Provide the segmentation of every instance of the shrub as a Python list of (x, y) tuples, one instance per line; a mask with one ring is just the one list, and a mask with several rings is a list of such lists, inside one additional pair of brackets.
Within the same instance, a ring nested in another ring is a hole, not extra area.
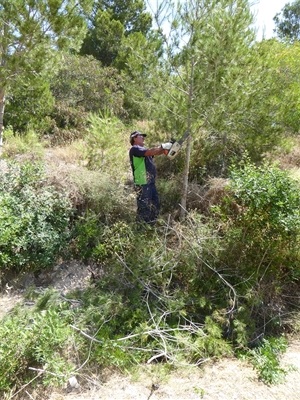
[(267, 332), (271, 334), (279, 333), (284, 324), (283, 314), (287, 315), (292, 305), (283, 301), (283, 294), (291, 291), (291, 285), (296, 285), (299, 277), (298, 267), (300, 258), (299, 248), (300, 220), (300, 194), (298, 184), (284, 171), (273, 165), (267, 164), (256, 166), (246, 161), (241, 164), (231, 168), (230, 182), (225, 195), (219, 206), (213, 206), (215, 224), (218, 226), (222, 249), (214, 263), (216, 269), (224, 268), (232, 286), (236, 287), (239, 299), (239, 307), (235, 316), (237, 320), (248, 326), (247, 334), (249, 340), (253, 340), (261, 334)]
[(16, 156), (22, 154), (30, 154), (36, 159), (40, 159), (43, 154), (44, 149), (40, 142), (37, 134), (33, 130), (29, 129), (21, 135), (15, 132), (10, 128), (6, 128), (4, 137), (5, 141), (5, 145), (3, 148), (3, 156), (6, 158), (12, 158)]
[(86, 158), (88, 162), (88, 167), (93, 170), (108, 171), (109, 169), (111, 180), (116, 179), (121, 182), (129, 168), (129, 161), (127, 147), (128, 149), (128, 136), (124, 135), (124, 125), (116, 118), (105, 114), (102, 116), (91, 115), (89, 121), (90, 124), (89, 133), (86, 137)]
[[(16, 309), (12, 315), (8, 315), (5, 319), (1, 321), (0, 332), (0, 392), (4, 392), (10, 389), (16, 384), (27, 381), (33, 375), (29, 368), (40, 369), (44, 372), (40, 378), (45, 385), (60, 385), (66, 381), (74, 368), (71, 349), (73, 332), (69, 326), (68, 313), (66, 306), (61, 304), (56, 307), (53, 300), (49, 301), (49, 293), (45, 292), (47, 299), (44, 303), (43, 310), (38, 307), (27, 310), (20, 308)], [(39, 376), (34, 371), (34, 377)]]
[(71, 205), (67, 197), (46, 184), (44, 173), (40, 164), (25, 163), (23, 164), (10, 163), (6, 172), (1, 175), (0, 180), (0, 264), (2, 269), (17, 271), (25, 267), (33, 269), (41, 269), (52, 264), (65, 244), (68, 237), (68, 225), (72, 210)]
[(283, 171), (278, 167), (266, 164), (260, 167), (257, 167), (250, 163), (246, 163), (238, 167), (234, 166), (231, 170), (231, 184), (230, 186), (234, 193), (234, 197), (237, 203), (242, 207), (243, 211), (240, 215), (239, 218), (244, 225), (249, 224), (252, 230), (263, 230), (264, 234), (269, 238), (279, 237), (289, 240), (299, 235), (300, 229), (300, 200), (299, 185), (296, 181), (292, 180), (287, 171)]
[[(300, 195), (298, 183), (291, 178), (286, 171), (282, 171), (278, 167), (267, 164), (257, 167), (249, 163), (245, 163), (240, 167), (233, 167), (231, 171), (231, 178), (230, 189), (233, 197), (227, 199), (227, 207), (229, 223), (226, 235), (230, 243), (232, 256), (235, 260), (235, 266), (247, 270), (249, 275), (257, 277), (263, 274), (268, 280), (279, 279), (289, 271), (288, 278), (297, 277), (297, 266), (299, 258), (300, 210)], [(235, 204), (235, 212), (230, 211), (230, 202)], [(253, 269), (248, 267), (252, 265)]]
[(288, 368), (283, 368), (280, 363), (280, 358), (281, 354), (285, 352), (287, 348), (287, 343), (286, 339), (281, 337), (282, 338), (275, 338), (263, 339), (261, 345), (256, 348), (249, 351), (248, 354), (253, 365), (258, 371), (259, 379), (268, 384), (275, 384), (282, 383), (284, 379), (288, 372)]

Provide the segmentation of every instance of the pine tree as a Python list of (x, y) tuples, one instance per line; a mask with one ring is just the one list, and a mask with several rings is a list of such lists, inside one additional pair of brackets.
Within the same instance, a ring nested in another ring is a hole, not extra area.
[(3, 121), (5, 102), (5, 97), (12, 83), (17, 76), (21, 74), (28, 77), (37, 75), (46, 67), (52, 66), (57, 50), (65, 48), (72, 49), (79, 49), (86, 26), (86, 22), (83, 16), (83, 12), (88, 12), (91, 2), (90, 0), (0, 0), (0, 67), (0, 143), (2, 146)]

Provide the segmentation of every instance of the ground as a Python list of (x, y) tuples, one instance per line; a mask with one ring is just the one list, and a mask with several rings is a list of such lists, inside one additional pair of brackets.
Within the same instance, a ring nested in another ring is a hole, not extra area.
[[(216, 362), (210, 361), (198, 368), (185, 367), (168, 374), (158, 367), (151, 365), (142, 368), (133, 376), (129, 376), (112, 373), (94, 375), (83, 372), (77, 376), (77, 380), (73, 382), (66, 379), (65, 388), (54, 390), (44, 395), (43, 400), (197, 400), (201, 399), (208, 400), (300, 400), (300, 338), (290, 338), (288, 350), (283, 356), (281, 365), (290, 370), (284, 382), (278, 385), (268, 386), (258, 380), (257, 372), (248, 363), (235, 359), (226, 359)], [(37, 279), (27, 275), (14, 282), (8, 282), (0, 295), (0, 319), (18, 303), (23, 300), (23, 292), (27, 286), (38, 285), (42, 287), (51, 286), (63, 293), (71, 289), (89, 284), (91, 276), (91, 268), (74, 262), (57, 265), (52, 272), (41, 276)], [(30, 392), (25, 386), (16, 399), (26, 400), (33, 399), (41, 399), (40, 395)]]
[(300, 341), (292, 340), (289, 348), (282, 361), (285, 366), (293, 366), (284, 383), (272, 386), (268, 386), (258, 381), (256, 373), (249, 364), (233, 359), (228, 359), (215, 363), (209, 363), (203, 369), (191, 370), (186, 368), (173, 373), (168, 377), (164, 376), (160, 377), (144, 371), (139, 377), (134, 379), (127, 376), (113, 375), (104, 381), (91, 379), (89, 387), (74, 389), (74, 392), (53, 392), (50, 397), (51, 400), (149, 400), (256, 400), (299, 400), (300, 396)]

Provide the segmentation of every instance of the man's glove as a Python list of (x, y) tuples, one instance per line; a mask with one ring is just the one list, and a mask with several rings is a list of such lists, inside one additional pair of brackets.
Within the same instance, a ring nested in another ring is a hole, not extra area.
[(162, 149), (165, 150), (162, 152), (166, 155), (168, 154), (173, 144), (174, 143), (168, 142), (166, 143), (161, 144)]
[(165, 150), (170, 150), (172, 146), (173, 143), (172, 142), (169, 142), (161, 144), (161, 147)]

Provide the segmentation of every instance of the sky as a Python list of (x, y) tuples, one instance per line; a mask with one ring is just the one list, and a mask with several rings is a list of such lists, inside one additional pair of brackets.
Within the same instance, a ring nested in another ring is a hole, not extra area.
[(256, 21), (255, 26), (257, 30), (257, 39), (260, 40), (263, 38), (268, 39), (274, 36), (273, 30), (275, 27), (273, 19), (276, 14), (280, 12), (284, 6), (288, 3), (293, 3), (293, 0), (253, 0), (254, 5), (252, 7), (252, 11), (256, 16)]

